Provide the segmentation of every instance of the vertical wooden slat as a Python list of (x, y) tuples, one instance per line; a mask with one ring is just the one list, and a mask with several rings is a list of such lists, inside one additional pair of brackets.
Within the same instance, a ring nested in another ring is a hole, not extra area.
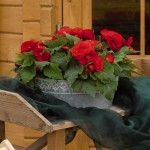
[(23, 41), (33, 39), (37, 40), (41, 40), (40, 31), (40, 26), (39, 22), (24, 22), (23, 25)]
[(59, 130), (48, 134), (48, 143), (47, 144), (48, 150), (65, 150), (65, 129), (61, 129), (63, 130)]
[(0, 142), (4, 140), (5, 138), (5, 122), (4, 121), (0, 121)]
[(82, 7), (81, 9), (82, 5), (82, 0), (63, 0), (63, 25), (66, 25), (72, 27), (82, 27)]
[(76, 135), (73, 141), (70, 143), (66, 145), (66, 150), (89, 150), (90, 146), (90, 140), (86, 134), (85, 136), (85, 133), (83, 131), (79, 130)]
[(82, 0), (82, 28), (87, 28), (92, 29), (92, 0)]
[(55, 12), (55, 20), (56, 30), (57, 30), (61, 29), (59, 28), (62, 27), (63, 22), (62, 18), (63, 20), (63, 16), (62, 11), (63, 10), (62, 5), (62, 0), (55, 0), (55, 8), (54, 6)]
[(140, 55), (145, 55), (145, 0), (140, 0), (140, 53), (141, 51)]
[(40, 12), (40, 0), (24, 0), (23, 3), (23, 11), (22, 15), (23, 14), (22, 18), (23, 22), (23, 41), (31, 39), (39, 40), (41, 39), (40, 32), (40, 16), (41, 18), (40, 14), (41, 10)]
[(32, 21), (36, 20), (40, 20), (40, 0), (23, 0), (23, 17), (22, 15), (24, 21), (25, 20), (34, 20)]
[(7, 123), (5, 124), (6, 132), (6, 138), (9, 139), (9, 140), (12, 144), (17, 145), (23, 147), (24, 147), (24, 127), (19, 126), (14, 124)]

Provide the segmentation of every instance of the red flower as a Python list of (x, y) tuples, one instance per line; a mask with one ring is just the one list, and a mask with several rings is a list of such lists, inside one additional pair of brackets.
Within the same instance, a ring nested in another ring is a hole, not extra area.
[(86, 40), (86, 42), (89, 42), (92, 46), (96, 47), (95, 46), (99, 44), (99, 41), (97, 40)]
[(100, 31), (100, 33), (102, 36), (102, 40), (106, 41), (107, 42), (110, 49), (114, 51), (119, 51), (121, 47), (126, 45), (127, 42), (126, 41), (122, 36), (122, 35), (117, 32), (113, 31), (110, 31), (106, 29), (104, 29)]
[(102, 58), (103, 57), (98, 56), (94, 59), (93, 64), (94, 68), (96, 72), (101, 72), (102, 71), (104, 66), (104, 62)]
[(66, 46), (62, 46), (61, 49), (64, 51), (68, 51), (70, 49)]
[(86, 73), (90, 74), (88, 73), (90, 72), (95, 72), (93, 71), (100, 72), (102, 71), (104, 66), (104, 62), (102, 58), (103, 57), (96, 55), (98, 56), (95, 56), (90, 62), (90, 66), (89, 64), (87, 71), (86, 69)]
[(94, 47), (90, 42), (86, 41), (81, 41), (77, 43), (71, 50), (71, 52), (72, 56), (82, 64), (85, 65), (90, 61), (92, 57), (96, 55), (97, 57), (97, 53), (95, 51)]
[(33, 54), (36, 58), (38, 61), (48, 61), (50, 58), (51, 57), (49, 53), (45, 51), (44, 52), (44, 48), (45, 48), (43, 43), (40, 41), (36, 44), (36, 45), (33, 50)]
[[(72, 34), (72, 29), (71, 28), (67, 26), (63, 26), (60, 30), (55, 33), (55, 35), (60, 35), (65, 37), (67, 35), (64, 33)], [(55, 37), (57, 39), (55, 36), (51, 39), (53, 39)]]
[(81, 39), (82, 37), (82, 33), (83, 29), (81, 28), (75, 28), (71, 30), (73, 31), (72, 32), (71, 35), (75, 36)]
[(134, 50), (134, 49), (131, 45), (133, 41), (133, 37), (129, 37), (127, 41), (126, 47), (127, 46), (128, 46), (130, 50)]
[(33, 50), (33, 55), (35, 56), (39, 56), (40, 54), (40, 52), (41, 54), (44, 49), (44, 44), (40, 41), (38, 42), (37, 43)]
[(88, 66), (90, 71), (93, 72), (94, 70), (94, 66), (92, 65), (90, 65)]
[(110, 63), (114, 63), (114, 56), (111, 54), (106, 54), (105, 59), (106, 57), (106, 60)]
[(37, 43), (35, 40), (29, 40), (31, 41), (26, 41), (22, 43), (21, 48), (21, 53), (23, 53), (28, 52), (33, 50)]
[(94, 36), (94, 32), (90, 29), (85, 29), (83, 30), (82, 31), (82, 39), (85, 40), (94, 40), (95, 34)]

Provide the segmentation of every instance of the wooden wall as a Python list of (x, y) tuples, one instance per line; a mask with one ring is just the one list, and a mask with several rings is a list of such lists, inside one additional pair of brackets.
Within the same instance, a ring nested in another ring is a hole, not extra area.
[(20, 45), (23, 41), (31, 39), (35, 39), (38, 40), (42, 39), (49, 38), (51, 35), (55, 30), (55, 21), (54, 5), (54, 1), (50, 0), (0, 0), (0, 75), (6, 75), (13, 76), (16, 74), (10, 73), (9, 72), (10, 68), (13, 67), (14, 64), (13, 64), (16, 58), (16, 53), (20, 53)]
[(71, 27), (77, 27), (88, 28), (92, 28), (92, 0), (63, 0), (63, 25), (67, 25)]
[[(50, 37), (54, 32), (58, 23), (61, 25), (68, 25), (71, 27), (75, 27), (92, 28), (92, 0), (63, 0), (63, 4), (61, 0), (0, 0), (0, 75), (16, 76), (9, 70), (14, 66), (14, 62), (16, 59), (16, 53), (20, 53), (20, 45), (23, 41), (31, 39), (41, 40), (50, 38)], [(39, 132), (26, 128), (14, 125), (6, 124), (7, 131), (5, 136), (8, 137), (12, 143), (18, 145), (23, 146), (27, 146), (37, 138), (45, 133)], [(80, 131), (77, 135), (76, 139), (68, 145), (66, 146), (66, 150), (78, 150), (80, 146), (80, 150), (96, 150), (93, 143), (84, 133)], [(145, 59), (144, 63), (148, 65), (149, 63)], [(140, 65), (142, 63), (136, 62)], [(103, 150), (107, 150), (104, 147)]]
[[(10, 72), (10, 69), (14, 66), (14, 62), (16, 59), (16, 53), (20, 53), (20, 45), (23, 41), (31, 39), (35, 39), (38, 40), (50, 38), (50, 37), (53, 33), (55, 30), (56, 21), (57, 17), (55, 17), (55, 12), (56, 10), (58, 15), (61, 10), (57, 10), (56, 6), (54, 10), (54, 1), (52, 0), (0, 0), (0, 75), (10, 76), (14, 77), (15, 73)], [(34, 131), (18, 126), (14, 125), (6, 124), (7, 133), (6, 131), (6, 137), (10, 139), (11, 142), (17, 145), (24, 146), (28, 145), (30, 142), (34, 141), (36, 137), (38, 137), (42, 135), (42, 133)], [(58, 1), (56, 1), (57, 4), (61, 3)]]

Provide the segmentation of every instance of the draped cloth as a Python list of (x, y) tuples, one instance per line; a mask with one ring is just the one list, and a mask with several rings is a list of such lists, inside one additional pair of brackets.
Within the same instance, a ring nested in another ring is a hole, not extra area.
[(0, 77), (0, 89), (18, 93), (36, 109), (44, 116), (50, 121), (54, 118), (69, 120), (75, 123), (86, 134), (95, 142), (100, 145), (105, 145), (105, 146), (114, 150), (124, 150), (128, 148), (130, 150), (150, 150), (150, 77), (141, 76), (134, 78), (130, 79), (126, 78), (119, 78), (119, 85), (114, 97), (113, 104), (118, 106), (122, 108), (126, 111), (126, 116), (122, 117), (114, 111), (107, 109), (100, 109), (92, 107), (84, 108), (75, 108), (70, 106), (66, 103), (48, 94), (45, 95), (40, 89), (34, 88), (29, 87), (21, 82), (15, 78), (5, 77)]

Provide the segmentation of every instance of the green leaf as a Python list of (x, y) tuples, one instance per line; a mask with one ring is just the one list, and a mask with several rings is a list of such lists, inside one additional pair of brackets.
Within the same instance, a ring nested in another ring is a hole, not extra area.
[(103, 66), (105, 66), (102, 72), (94, 72), (94, 74), (98, 80), (99, 79), (102, 83), (109, 83), (116, 80), (116, 78), (114, 74), (114, 70), (113, 65), (108, 62), (105, 62), (105, 65)]
[(67, 41), (65, 37), (61, 36), (57, 36), (59, 35), (56, 36), (57, 40), (46, 41), (44, 44), (49, 48), (51, 49), (65, 45), (66, 45)]
[(42, 71), (45, 66), (50, 65), (50, 62), (42, 61), (43, 62), (35, 61), (36, 66), (38, 66), (41, 71)]
[(16, 55), (18, 56), (17, 57), (21, 59), (24, 59), (25, 57), (25, 55), (21, 53), (20, 53)]
[(97, 91), (95, 84), (92, 84), (94, 83), (89, 81), (87, 82), (85, 81), (82, 86), (82, 91), (83, 91), (92, 96), (93, 97), (95, 97), (95, 95)]
[(22, 59), (18, 60), (15, 62), (15, 63), (20, 66), (23, 64), (24, 60)]
[(72, 88), (77, 91), (80, 92), (84, 92), (88, 94), (93, 97), (95, 97), (95, 95), (97, 91), (96, 87), (95, 82), (91, 81), (93, 80), (88, 80), (88, 82), (85, 80), (77, 80), (72, 84)]
[(66, 63), (66, 64), (70, 61), (70, 57), (71, 58), (69, 54), (68, 56), (65, 52), (61, 51), (62, 52), (55, 53), (51, 58), (51, 62), (54, 62), (59, 64)]
[(35, 60), (31, 57), (26, 57), (24, 60), (24, 61), (21, 67), (27, 67), (33, 65), (34, 61)]
[(114, 73), (116, 76), (120, 76), (120, 72), (121, 73), (123, 69), (117, 64), (119, 63), (113, 63)]
[(68, 84), (71, 86), (76, 79), (77, 79), (78, 75), (82, 74), (83, 70), (83, 66), (77, 62), (76, 61), (72, 61), (70, 64), (70, 65), (66, 71), (64, 76), (67, 80)]
[(23, 83), (27, 83), (31, 81), (35, 76), (36, 75), (36, 71), (34, 67), (25, 67), (27, 68), (22, 68), (19, 73), (19, 75), (21, 78)]
[(115, 63), (122, 62), (123, 60), (126, 56), (126, 55), (131, 53), (131, 51), (127, 46), (123, 46), (125, 47), (122, 47), (119, 51), (114, 53), (115, 59)]
[(55, 79), (59, 79), (57, 80), (62, 79), (63, 79), (63, 77), (60, 69), (58, 65), (58, 64), (53, 63), (49, 63), (51, 64), (43, 68), (43, 71), (44, 75), (50, 78)]
[(88, 77), (87, 73), (84, 71), (83, 71), (81, 75), (82, 80), (83, 79), (87, 79)]
[(80, 41), (80, 38), (76, 37), (77, 36), (73, 36), (71, 35), (66, 33), (66, 37), (69, 42), (73, 42), (73, 44), (75, 44)]
[(100, 92), (102, 94), (109, 100), (112, 100), (114, 97), (115, 91), (117, 90), (118, 82), (116, 79), (115, 81), (105, 84), (99, 81), (96, 82), (97, 88)]
[(106, 41), (102, 41), (104, 42), (101, 42), (103, 46), (103, 48), (105, 51), (108, 47), (108, 43)]

